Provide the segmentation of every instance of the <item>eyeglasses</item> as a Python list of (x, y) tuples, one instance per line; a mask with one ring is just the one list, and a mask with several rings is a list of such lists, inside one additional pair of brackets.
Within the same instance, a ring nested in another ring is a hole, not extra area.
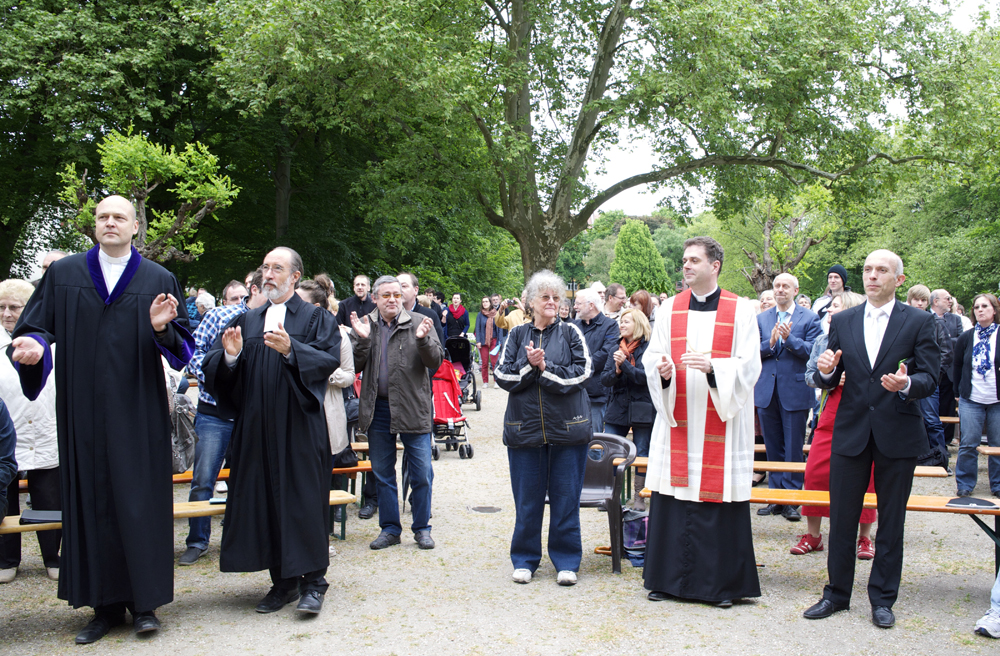
[(267, 272), (269, 271), (275, 274), (280, 274), (286, 271), (285, 267), (278, 265), (270, 265), (264, 264), (261, 268), (262, 272)]
[(627, 300), (628, 297), (626, 296), (616, 296), (614, 297), (618, 300), (623, 301)]
[(9, 310), (13, 313), (19, 312), (26, 306), (22, 305), (6, 305), (0, 304), (0, 314), (1, 314)]
[(401, 299), (402, 295), (400, 292), (383, 292), (378, 295), (383, 299), (387, 299), (391, 298), (396, 299)]

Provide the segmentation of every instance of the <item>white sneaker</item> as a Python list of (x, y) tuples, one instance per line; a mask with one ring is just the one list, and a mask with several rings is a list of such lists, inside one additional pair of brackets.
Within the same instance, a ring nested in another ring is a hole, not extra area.
[(10, 568), (8, 569), (0, 569), (0, 584), (12, 582), (15, 578), (17, 574), (17, 568)]
[(1000, 612), (990, 608), (982, 618), (976, 623), (974, 631), (975, 633), (993, 638), (1000, 638)]
[(564, 570), (557, 573), (557, 583), (562, 586), (571, 586), (577, 583), (577, 573), (569, 570)]
[(512, 580), (517, 583), (524, 584), (529, 583), (532, 577), (532, 573), (529, 569), (522, 568), (518, 569), (515, 569), (512, 575)]
[(228, 484), (224, 481), (218, 481), (215, 487), (215, 492), (218, 494), (223, 494), (228, 492)]
[(59, 567), (52, 568), (54, 567), (47, 567), (46, 570), (47, 575), (51, 580), (58, 581), (59, 579)]

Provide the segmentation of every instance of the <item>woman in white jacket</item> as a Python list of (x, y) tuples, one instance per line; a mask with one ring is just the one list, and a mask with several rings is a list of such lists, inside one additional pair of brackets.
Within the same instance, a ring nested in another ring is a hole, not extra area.
[[(34, 401), (29, 401), (22, 393), (18, 374), (9, 358), (0, 356), (0, 398), (4, 399), (14, 424), (17, 436), (15, 456), (19, 472), (27, 472), (28, 490), (34, 510), (61, 510), (55, 395), (55, 375), (50, 375), (39, 397)], [(24, 307), (34, 290), (30, 282), (18, 279), (9, 279), (0, 283), (0, 345), (4, 353), (11, 342), (10, 336)], [(16, 576), (21, 560), (21, 533), (0, 535), (0, 583), (11, 582)], [(47, 575), (54, 580), (58, 579), (61, 530), (36, 532)], [(18, 482), (16, 478), (8, 488), (7, 495), (9, 502), (8, 515), (20, 515)]]

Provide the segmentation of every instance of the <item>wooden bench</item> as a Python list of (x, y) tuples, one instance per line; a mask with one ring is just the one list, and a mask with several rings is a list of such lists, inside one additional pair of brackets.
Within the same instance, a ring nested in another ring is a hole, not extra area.
[(961, 423), (959, 417), (953, 417), (947, 416), (949, 417), (939, 417), (942, 424), (957, 424)]
[[(178, 502), (173, 504), (173, 515), (174, 519), (220, 515), (225, 513), (226, 504), (211, 504), (208, 500), (192, 502)], [(27, 532), (60, 529), (62, 523), (27, 524), (23, 525), (19, 524), (20, 516), (7, 516), (0, 523), (0, 534)], [(340, 490), (331, 490), (329, 494), (329, 504), (333, 506), (350, 504), (357, 500), (353, 494)]]
[[(766, 454), (766, 445), (762, 444), (755, 444), (754, 448), (754, 452), (760, 454)], [(811, 444), (804, 444), (803, 447), (803, 453), (808, 454), (811, 449)]]
[(1000, 456), (1000, 447), (980, 446), (977, 449), (978, 453), (988, 456)]
[[(805, 473), (806, 462), (785, 462), (753, 461), (753, 471), (770, 472)], [(931, 467), (917, 466), (914, 473), (915, 477), (924, 477), (945, 478), (949, 475), (943, 467)], [(631, 466), (640, 472), (644, 472), (648, 464), (648, 457), (637, 457)], [(625, 459), (619, 458), (614, 461), (615, 465), (621, 464)]]
[[(989, 507), (951, 507), (947, 506), (953, 497), (918, 495), (910, 495), (907, 504), (907, 512), (931, 512), (969, 515), (994, 542), (995, 575), (1000, 569), (1000, 505)], [(765, 488), (752, 488), (749, 503), (760, 504), (801, 505), (807, 506), (830, 507), (829, 491), (771, 489)], [(866, 493), (864, 499), (864, 508), (877, 509), (877, 496), (873, 493)], [(994, 516), (994, 525), (992, 529), (979, 517), (983, 515)], [(653, 493), (646, 487), (639, 495), (648, 499)]]

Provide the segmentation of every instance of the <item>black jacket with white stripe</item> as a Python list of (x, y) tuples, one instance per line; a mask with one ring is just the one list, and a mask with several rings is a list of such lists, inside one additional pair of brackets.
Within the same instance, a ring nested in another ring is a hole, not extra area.
[[(505, 445), (512, 448), (539, 447), (548, 444), (568, 446), (588, 443), (592, 436), (589, 398), (585, 385), (593, 373), (590, 354), (580, 328), (568, 322), (556, 322), (539, 331), (531, 322), (512, 329), (505, 342), (495, 374), (497, 383), (510, 394), (506, 411), (503, 437)], [(525, 347), (530, 343), (544, 350), (545, 371), (541, 371), (529, 363)]]

